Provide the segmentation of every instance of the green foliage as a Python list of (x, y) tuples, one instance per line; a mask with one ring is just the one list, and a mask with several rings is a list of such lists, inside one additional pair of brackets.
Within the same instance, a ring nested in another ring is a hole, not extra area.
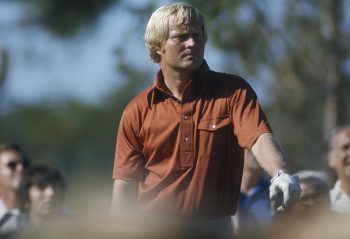
[(118, 2), (118, 0), (32, 0), (35, 6), (36, 12), (36, 21), (58, 36), (66, 37), (67, 36), (72, 36), (84, 27), (94, 24), (100, 15), (107, 9), (114, 4)]
[(259, 73), (261, 69), (270, 72), (271, 77), (263, 82), (270, 98), (270, 104), (265, 106), (266, 112), (276, 135), (281, 139), (291, 159), (293, 168), (320, 167), (325, 147), (325, 138), (331, 128), (339, 124), (349, 122), (350, 109), (344, 103), (349, 100), (349, 74), (342, 69), (342, 65), (348, 60), (349, 52), (350, 28), (346, 27), (345, 14), (345, 1), (338, 0), (334, 1), (297, 0), (280, 2), (276, 1), (235, 1), (223, 0), (214, 2), (194, 0), (190, 1), (201, 10), (207, 20), (210, 36), (216, 47), (221, 50), (227, 61), (224, 67), (229, 71), (251, 78), (260, 79)]
[[(117, 130), (123, 110), (129, 101), (149, 82), (143, 71), (133, 70), (130, 66), (121, 64), (118, 68), (124, 78), (123, 84), (104, 100), (100, 106), (94, 106), (75, 101), (70, 101), (60, 106), (51, 106), (43, 104), (27, 106), (18, 104), (13, 110), (0, 115), (0, 142), (16, 142), (22, 145), (34, 164), (45, 164), (61, 169), (69, 184), (69, 200), (74, 208), (81, 209), (88, 207), (89, 201), (81, 205), (81, 197), (88, 197), (93, 198), (99, 195), (104, 198), (102, 203), (109, 203), (112, 186), (112, 174)], [(93, 191), (97, 195), (90, 195)]]
[[(256, 0), (234, 1), (225, 0), (209, 1), (192, 0), (191, 2), (202, 11), (208, 24), (209, 36), (225, 61), (223, 67), (226, 71), (244, 76), (249, 80), (253, 78), (259, 79), (262, 69), (271, 73), (271, 78), (263, 80), (265, 93), (270, 97), (269, 104), (264, 106), (274, 132), (281, 141), (289, 156), (293, 169), (310, 168), (320, 168), (325, 146), (323, 129), (328, 121), (324, 116), (328, 111), (325, 105), (328, 98), (335, 97), (337, 106), (343, 110), (330, 112), (337, 124), (350, 120), (350, 108), (346, 106), (350, 90), (349, 71), (343, 71), (343, 66), (349, 54), (350, 31), (344, 25), (343, 1), (287, 0), (280, 3), (278, 13), (273, 6), (278, 1)], [(86, 196), (91, 196), (91, 188), (111, 189), (111, 181), (116, 134), (119, 121), (124, 108), (131, 98), (148, 85), (153, 77), (150, 72), (126, 60), (126, 46), (122, 45), (115, 52), (119, 62), (116, 69), (122, 78), (120, 86), (98, 106), (93, 106), (74, 101), (70, 101), (60, 106), (37, 105), (31, 106), (16, 106), (12, 111), (0, 114), (0, 142), (15, 141), (22, 145), (35, 163), (44, 163), (60, 168), (70, 183), (72, 192), (86, 190)], [(141, 7), (116, 0), (73, 0), (32, 0), (38, 10), (38, 22), (61, 37), (72, 36), (85, 26), (94, 23), (103, 12), (115, 3), (122, 4), (126, 11), (134, 14), (139, 24), (126, 36), (122, 36), (126, 45), (132, 36), (143, 37), (145, 23), (156, 6), (152, 2)], [(81, 202), (77, 200), (78, 207)]]

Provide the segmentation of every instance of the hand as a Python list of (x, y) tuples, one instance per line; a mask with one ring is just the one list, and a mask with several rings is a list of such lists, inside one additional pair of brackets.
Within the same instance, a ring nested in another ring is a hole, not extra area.
[[(283, 172), (282, 170), (279, 170), (276, 176), (273, 177), (270, 182), (271, 182), (270, 189), (269, 187), (270, 193), (270, 197), (271, 201), (276, 203), (280, 203), (281, 208), (277, 208), (277, 211), (281, 211), (280, 210), (284, 211), (288, 208), (292, 206), (299, 198), (301, 191), (301, 189), (299, 183), (299, 179), (297, 176), (288, 174)], [(282, 198), (281, 202), (276, 202), (278, 199), (278, 194), (282, 194), (283, 198)]]

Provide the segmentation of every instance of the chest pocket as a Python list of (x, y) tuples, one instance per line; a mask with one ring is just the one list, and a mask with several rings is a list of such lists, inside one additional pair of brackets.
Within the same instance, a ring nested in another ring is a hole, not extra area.
[(210, 119), (202, 119), (198, 124), (198, 140), (199, 150), (198, 152), (200, 156), (208, 156), (208, 157), (227, 154), (229, 149), (228, 146), (231, 137), (230, 133), (231, 131), (231, 122), (228, 115), (224, 115), (216, 118)]
[(223, 127), (227, 126), (230, 124), (230, 120), (228, 115), (226, 116), (222, 116), (217, 118), (211, 119), (203, 119), (199, 122), (198, 126), (198, 130), (212, 131), (214, 132), (218, 130)]

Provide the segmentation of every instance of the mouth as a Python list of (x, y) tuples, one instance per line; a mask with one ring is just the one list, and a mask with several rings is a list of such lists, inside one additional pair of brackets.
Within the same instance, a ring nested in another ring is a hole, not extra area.
[(58, 210), (58, 205), (54, 204), (56, 203), (50, 202), (48, 203), (43, 203), (42, 205), (42, 209), (43, 209), (47, 212), (53, 212)]
[(343, 165), (343, 169), (345, 173), (345, 174), (350, 176), (350, 158), (345, 160)]
[(197, 53), (190, 51), (192, 52), (185, 52), (183, 55), (184, 58), (189, 57), (196, 57), (199, 55)]

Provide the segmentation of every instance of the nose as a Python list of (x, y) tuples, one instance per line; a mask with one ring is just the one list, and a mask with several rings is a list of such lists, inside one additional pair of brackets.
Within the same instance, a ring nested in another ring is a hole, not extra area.
[(311, 199), (309, 199), (305, 201), (304, 204), (305, 205), (308, 207), (311, 207), (315, 205), (315, 200)]
[(44, 191), (44, 195), (49, 197), (53, 197), (55, 195), (55, 191), (53, 187), (51, 186), (47, 186)]
[(22, 163), (18, 163), (15, 168), (16, 171), (18, 172), (22, 172), (24, 168)]
[(189, 47), (196, 45), (195, 44), (195, 40), (193, 36), (189, 36), (186, 42), (186, 46)]
[(350, 145), (347, 147), (347, 151), (346, 151), (348, 156), (350, 157)]

